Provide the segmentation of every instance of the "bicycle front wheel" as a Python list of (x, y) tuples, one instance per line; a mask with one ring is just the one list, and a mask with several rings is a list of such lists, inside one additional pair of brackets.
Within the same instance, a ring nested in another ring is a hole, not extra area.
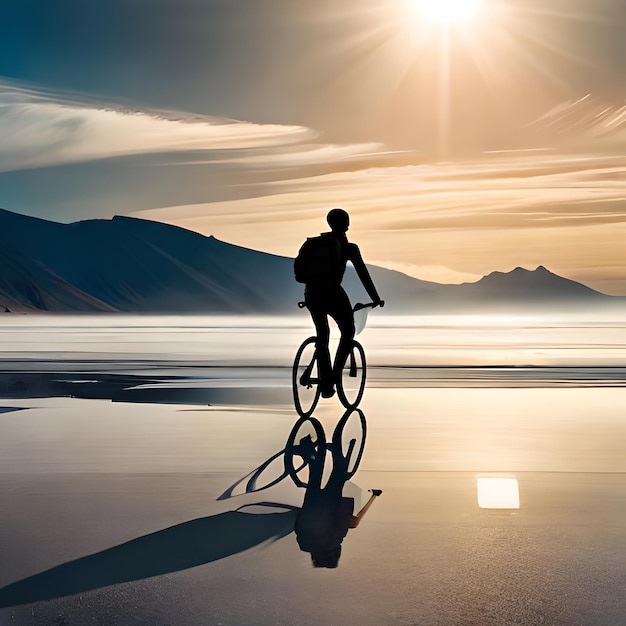
[(299, 417), (289, 436), (285, 448), (284, 461), (286, 473), (291, 477), (296, 486), (306, 488), (310, 484), (319, 486), (321, 483), (327, 448), (325, 432), (320, 422), (314, 417)]
[(307, 417), (312, 414), (318, 402), (320, 395), (318, 366), (316, 354), (316, 337), (310, 337), (302, 343), (297, 352), (292, 369), (292, 387), (294, 403), (296, 410), (300, 416)]
[(342, 369), (341, 375), (337, 383), (337, 393), (340, 400), (345, 408), (350, 409), (357, 407), (361, 400), (364, 392), (366, 380), (366, 365), (364, 349), (359, 342), (354, 341), (351, 350)]

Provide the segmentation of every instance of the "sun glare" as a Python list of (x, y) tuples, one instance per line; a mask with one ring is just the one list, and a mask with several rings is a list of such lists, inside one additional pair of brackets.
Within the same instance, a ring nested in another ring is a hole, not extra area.
[(428, 19), (440, 23), (445, 24), (467, 20), (475, 16), (480, 8), (481, 0), (416, 0), (417, 7), (422, 15)]

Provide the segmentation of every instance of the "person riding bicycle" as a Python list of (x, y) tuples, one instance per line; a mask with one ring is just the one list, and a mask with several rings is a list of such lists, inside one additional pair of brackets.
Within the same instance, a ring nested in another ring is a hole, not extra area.
[[(355, 333), (354, 314), (349, 298), (341, 285), (345, 271), (347, 262), (351, 261), (364, 287), (376, 307), (384, 305), (374, 285), (357, 245), (348, 241), (346, 234), (349, 228), (350, 222), (348, 213), (341, 208), (334, 208), (327, 214), (327, 220), (332, 232), (323, 233), (318, 237), (308, 239), (302, 247), (294, 265), (296, 280), (305, 284), (305, 303), (310, 312), (317, 334), (317, 350), (321, 395), (327, 399), (335, 394), (335, 386), (350, 351)], [(329, 340), (330, 334), (328, 316), (334, 319), (341, 333), (340, 340), (332, 369), (329, 348)]]

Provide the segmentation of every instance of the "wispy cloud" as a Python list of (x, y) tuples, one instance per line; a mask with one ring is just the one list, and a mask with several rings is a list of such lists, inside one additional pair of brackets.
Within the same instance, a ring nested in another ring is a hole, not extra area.
[(136, 111), (77, 103), (0, 83), (0, 172), (122, 156), (161, 152), (247, 150), (287, 145), (310, 140), (316, 136), (315, 132), (305, 127), (274, 124), (260, 124), (214, 117), (168, 112)]
[(301, 194), (323, 201), (332, 196), (340, 204), (352, 205), (364, 211), (379, 209), (379, 227), (385, 229), (463, 228), (484, 228), (554, 226), (577, 225), (584, 221), (588, 223), (626, 222), (626, 158), (579, 155), (543, 154), (530, 157), (502, 158), (489, 158), (463, 164), (424, 165), (367, 169), (357, 172), (345, 172), (280, 184), (282, 195), (287, 193)]
[[(266, 191), (265, 196), (236, 201), (237, 212), (262, 221), (275, 220), (278, 213), (288, 222), (297, 221), (312, 211), (319, 211), (321, 207), (339, 205), (349, 207), (358, 214), (376, 213), (379, 229), (469, 228), (537, 227), (626, 222), (626, 158), (541, 153), (530, 156), (490, 157), (462, 164), (420, 165), (368, 168), (273, 182), (260, 186)], [(209, 211), (213, 218), (231, 211), (228, 203), (205, 204), (171, 209), (170, 214), (182, 219), (191, 219)]]
[(417, 277), (444, 282), (468, 281), (495, 269), (507, 270), (519, 265), (535, 267), (541, 263), (574, 278), (582, 271), (598, 280), (603, 271), (590, 269), (593, 264), (601, 265), (610, 256), (626, 275), (626, 259), (621, 242), (626, 230), (626, 158), (544, 152), (488, 155), (467, 163), (374, 167), (274, 182), (258, 186), (265, 195), (230, 201), (169, 207), (137, 214), (148, 218), (166, 221), (269, 252), (294, 255), (302, 239), (325, 228), (324, 213), (335, 205), (345, 207), (352, 216), (352, 233), (370, 260), (409, 273)]
[(139, 110), (79, 103), (65, 97), (20, 88), (0, 82), (0, 172), (4, 172), (135, 155), (170, 153), (173, 158), (168, 162), (160, 161), (159, 166), (231, 165), (260, 170), (311, 167), (318, 166), (342, 168), (346, 163), (387, 160), (403, 153), (389, 153), (381, 143), (329, 144), (320, 141), (315, 130), (301, 126), (255, 123), (183, 112)]
[[(370, 162), (377, 159), (397, 158), (402, 152), (392, 152), (384, 151), (384, 145), (380, 143), (370, 143), (340, 144), (305, 144), (297, 146), (280, 147), (270, 150), (251, 152), (224, 159), (213, 159), (205, 164), (228, 163), (255, 167), (290, 168), (298, 168), (319, 165), (340, 164), (344, 162)], [(192, 161), (197, 165), (202, 162)]]
[(623, 146), (626, 142), (626, 100), (622, 97), (610, 102), (603, 100), (589, 93), (580, 98), (562, 103), (547, 112), (526, 126), (528, 131), (543, 133), (550, 131), (552, 138), (558, 138), (571, 142), (596, 142), (600, 140), (604, 143), (617, 143)]

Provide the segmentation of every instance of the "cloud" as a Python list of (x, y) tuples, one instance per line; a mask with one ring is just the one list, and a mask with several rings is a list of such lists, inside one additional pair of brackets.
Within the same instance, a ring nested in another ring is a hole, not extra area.
[(198, 150), (220, 151), (231, 150), (251, 150), (273, 146), (283, 146), (312, 139), (317, 133), (305, 127), (274, 124), (259, 124), (222, 118), (167, 112), (133, 111), (72, 102), (59, 97), (0, 84), (0, 172), (131, 155)]
[(272, 182), (259, 185), (263, 193), (256, 197), (227, 202), (205, 203), (158, 209), (144, 214), (190, 222), (203, 217), (211, 220), (242, 221), (264, 223), (282, 220), (287, 223), (305, 220), (327, 207), (342, 206), (360, 216), (375, 216), (377, 230), (468, 229), (487, 229), (589, 225), (626, 222), (626, 158), (553, 154), (490, 157), (468, 163), (367, 168)]
[(586, 142), (587, 144), (612, 143), (623, 146), (626, 141), (626, 104), (623, 97), (613, 101), (604, 100), (591, 94), (587, 94), (583, 97), (562, 103), (554, 107), (526, 126), (527, 131), (537, 133), (550, 134), (553, 139), (558, 139), (562, 142)]
[[(294, 256), (303, 238), (326, 229), (325, 213), (334, 206), (344, 207), (352, 216), (351, 236), (361, 245), (365, 258), (420, 278), (444, 282), (470, 281), (495, 269), (508, 270), (520, 265), (531, 267), (542, 265), (574, 278), (591, 264), (613, 262), (626, 276), (626, 258), (623, 253), (623, 239), (626, 228), (626, 157), (542, 153), (488, 155), (470, 162), (366, 168), (261, 184), (255, 197), (168, 207), (136, 213), (140, 217), (169, 222), (241, 245), (275, 253)], [(589, 270), (598, 280), (603, 270)], [(619, 289), (626, 294), (626, 281)]]
[(5, 172), (84, 162), (116, 157), (170, 153), (172, 160), (159, 162), (159, 167), (176, 166), (232, 166), (261, 171), (318, 167), (343, 170), (349, 163), (381, 162), (409, 158), (406, 154), (386, 151), (382, 143), (328, 144), (317, 141), (318, 132), (306, 127), (275, 124), (261, 124), (183, 112), (126, 109), (77, 102), (60, 95), (24, 89), (0, 82), (0, 135), (4, 139), (0, 145), (0, 172)]
[(294, 168), (318, 165), (338, 164), (348, 161), (372, 162), (372, 160), (392, 158), (401, 153), (384, 151), (383, 144), (373, 142), (371, 143), (343, 144), (307, 144), (296, 147), (280, 148), (263, 152), (257, 151), (227, 159), (207, 161), (204, 163), (229, 163), (260, 167), (287, 168)]
[(342, 172), (284, 182), (267, 184), (268, 188), (281, 188), (275, 206), (311, 207), (315, 204), (322, 206), (328, 203), (342, 205), (363, 213), (377, 212), (380, 229), (485, 228), (555, 226), (575, 225), (580, 223), (599, 224), (626, 222), (626, 158), (580, 155), (542, 154), (523, 157), (487, 158), (466, 163), (373, 168), (352, 172)]

